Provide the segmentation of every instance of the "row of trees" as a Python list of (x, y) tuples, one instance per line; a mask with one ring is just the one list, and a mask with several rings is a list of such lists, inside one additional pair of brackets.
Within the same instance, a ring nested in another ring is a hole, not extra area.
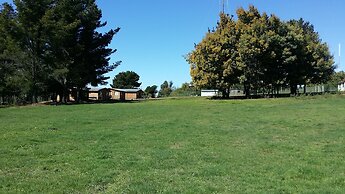
[(173, 82), (172, 81), (168, 82), (169, 81), (164, 81), (160, 88), (160, 90), (158, 94), (158, 97), (170, 97), (189, 96), (196, 96), (200, 95), (200, 90), (196, 88), (190, 83), (183, 83), (181, 87), (178, 88), (173, 86)]
[(277, 93), (281, 87), (289, 87), (292, 94), (296, 94), (298, 85), (315, 84), (323, 83), (329, 80), (335, 69), (333, 58), (326, 43), (323, 43), (318, 34), (310, 23), (306, 22), (302, 19), (298, 20), (283, 21), (274, 15), (261, 14), (254, 6), (250, 6), (248, 11), (241, 8), (237, 10), (238, 19), (236, 21), (233, 17), (223, 13), (220, 14), (220, 19), (215, 29), (209, 31), (200, 43), (196, 45), (194, 50), (187, 55), (186, 59), (189, 63), (191, 67), (191, 75), (194, 85), (200, 88), (208, 88), (219, 89), (222, 93), (224, 97), (229, 97), (229, 89), (241, 85), (248, 97), (253, 90), (261, 90), (270, 93)]
[[(172, 81), (165, 81), (161, 84), (159, 92), (157, 89), (158, 87), (157, 85), (147, 86), (148, 87), (144, 91), (147, 97), (152, 98), (158, 97), (160, 98), (165, 97), (169, 97), (174, 90), (173, 83)], [(157, 94), (158, 92), (158, 96)]]
[[(181, 87), (179, 88), (174, 87), (172, 81), (164, 81), (161, 85), (159, 92), (157, 89), (159, 87), (155, 85), (151, 86), (148, 86), (145, 90), (146, 95), (151, 98), (155, 98), (156, 96), (160, 98), (169, 97), (191, 96), (196, 96), (200, 95), (200, 90), (199, 90), (191, 85), (190, 83), (183, 83)], [(158, 94), (158, 95), (155, 94), (159, 93)]]
[[(158, 89), (157, 91), (158, 87), (157, 85), (147, 86), (145, 90), (144, 91), (146, 96), (150, 98), (160, 97), (179, 96), (195, 96), (199, 94), (200, 92), (189, 83), (184, 83), (181, 88), (175, 88), (172, 81), (165, 81), (161, 84), (159, 92)], [(112, 88), (131, 89), (135, 89), (140, 87), (142, 83), (140, 81), (139, 83), (140, 77), (136, 72), (132, 71), (124, 71), (126, 72), (121, 72), (116, 75), (113, 80), (113, 84), (111, 86)]]
[(57, 1), (53, 0), (13, 0), (14, 7), (8, 3), (2, 4), (0, 12), (0, 94), (1, 99), (18, 99), (22, 101), (37, 102), (39, 97), (47, 97), (60, 95), (65, 101), (71, 90), (75, 90), (77, 94), (89, 84), (95, 86), (99, 84), (106, 84), (107, 77), (103, 74), (110, 72), (121, 63), (109, 64), (110, 55), (117, 51), (108, 47), (115, 34), (119, 31), (119, 28), (113, 29), (105, 33), (101, 33), (97, 30), (102, 27), (106, 26), (106, 22), (101, 22), (102, 12), (97, 6), (94, 0), (61, 0)]
[[(147, 86), (145, 90), (145, 96), (149, 98), (162, 97), (169, 97), (190, 96), (200, 96), (201, 90), (195, 87), (194, 87), (192, 83), (183, 83), (181, 87), (178, 88), (174, 86), (172, 81), (165, 81), (161, 84), (159, 92), (157, 85)], [(128, 71), (124, 72), (121, 72), (114, 77), (111, 87), (115, 88), (128, 89), (135, 89), (141, 86), (140, 80), (140, 76), (136, 73), (132, 71)], [(324, 85), (326, 89), (336, 88), (339, 82), (343, 81), (345, 78), (345, 73), (342, 71), (334, 73), (331, 77), (329, 81)]]

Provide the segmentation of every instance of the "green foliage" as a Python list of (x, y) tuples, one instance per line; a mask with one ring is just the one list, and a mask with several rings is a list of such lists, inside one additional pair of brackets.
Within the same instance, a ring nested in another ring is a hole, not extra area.
[(151, 98), (155, 98), (157, 93), (159, 92), (157, 90), (158, 86), (154, 85), (152, 86), (147, 86), (147, 88), (145, 90), (146, 95)]
[(191, 96), (200, 96), (200, 90), (199, 90), (189, 83), (183, 83), (181, 87), (176, 89), (172, 91), (171, 96), (176, 97), (181, 96), (179, 97), (186, 96), (184, 97)]
[(204, 38), (186, 58), (191, 67), (191, 74), (193, 82), (198, 88), (209, 88), (218, 89), (223, 92), (223, 97), (228, 97), (230, 89), (241, 83), (248, 97), (251, 90), (265, 90), (272, 93), (282, 87), (290, 86), (292, 94), (296, 94), (297, 89), (297, 85), (316, 84), (324, 83), (328, 81), (333, 73), (335, 68), (333, 58), (329, 51), (327, 44), (323, 43), (311, 24), (302, 20), (281, 21), (277, 16), (273, 15), (268, 16), (266, 13), (261, 14), (254, 6), (250, 6), (247, 11), (242, 8), (237, 10), (238, 21), (221, 12), (219, 21), (215, 30), (207, 32)]
[(127, 71), (125, 72), (121, 72), (114, 77), (113, 81), (113, 85), (110, 86), (114, 88), (127, 89), (132, 89), (140, 87), (141, 83), (138, 82), (140, 78), (140, 76), (136, 73), (132, 71)]
[(267, 99), (244, 101), (229, 101), (207, 100), (200, 98), (191, 98), (159, 100), (136, 103), (125, 103), (67, 106), (32, 106), (16, 108), (0, 108), (0, 193), (339, 193), (343, 193), (345, 186), (345, 150), (344, 118), (338, 115), (345, 115), (344, 96), (328, 96), (279, 99)]
[(306, 22), (302, 19), (298, 20), (292, 20), (287, 23), (289, 31), (288, 38), (286, 42), (288, 45), (286, 48), (284, 65), (285, 65), (286, 78), (287, 82), (290, 86), (292, 94), (296, 93), (295, 89), (297, 88), (297, 85), (316, 84), (325, 83), (330, 80), (335, 68), (334, 64), (333, 57), (330, 53), (328, 46), (322, 42), (314, 28), (309, 22)]
[[(0, 67), (10, 73), (15, 72), (10, 77), (18, 80), (23, 79), (16, 86), (21, 94), (27, 96), (27, 100), (37, 102), (38, 96), (46, 96), (59, 94), (63, 97), (67, 96), (69, 90), (74, 89), (80, 90), (88, 84), (94, 85), (101, 84), (106, 84), (105, 80), (109, 78), (103, 75), (109, 73), (121, 63), (109, 64), (110, 57), (116, 50), (112, 49), (108, 47), (115, 34), (119, 31), (119, 28), (111, 30), (105, 33), (99, 33), (98, 29), (107, 25), (101, 22), (102, 12), (97, 6), (95, 0), (83, 0), (79, 1), (69, 0), (53, 1), (55, 0), (42, 0), (38, 1), (28, 0), (14, 0), (15, 9), (6, 3), (1, 7), (0, 26), (2, 44), (0, 50), (0, 59), (5, 59), (7, 66), (2, 62)], [(8, 86), (0, 85), (1, 91), (8, 90), (13, 90)], [(2, 95), (11, 96), (12, 94), (2, 92)], [(15, 67), (16, 71), (12, 71), (10, 65)], [(16, 92), (15, 96), (20, 95)]]
[(236, 41), (238, 38), (238, 32), (237, 32), (234, 20), (227, 15), (222, 13), (220, 16), (220, 20), (215, 30), (208, 32), (202, 42), (195, 46), (195, 50), (187, 56), (187, 60), (191, 65), (191, 74), (194, 84), (199, 88), (211, 88), (215, 87), (222, 91), (222, 93), (228, 96), (230, 87), (238, 81), (238, 71), (236, 68), (236, 56), (237, 58)]
[(17, 27), (16, 19), (17, 15), (13, 8), (10, 4), (4, 3), (0, 9), (0, 61), (0, 96), (9, 102), (12, 96), (16, 96), (21, 99), (23, 98), (24, 94), (29, 91), (28, 85), (29, 87), (30, 81), (26, 78), (28, 78), (28, 74), (23, 69), (22, 59), (25, 57), (25, 53), (23, 53), (17, 40), (19, 36), (17, 31)]
[(173, 90), (173, 83), (172, 81), (168, 82), (169, 81), (164, 81), (160, 88), (158, 95), (158, 97), (169, 97)]
[(336, 72), (332, 75), (330, 80), (326, 83), (325, 87), (329, 87), (327, 88), (332, 89), (334, 90), (337, 89), (339, 83), (345, 80), (345, 72), (343, 71), (339, 71), (341, 72)]
[[(99, 9), (94, 0), (85, 0), (81, 3), (77, 3), (79, 10), (75, 13), (78, 14), (80, 22), (77, 29), (77, 37), (73, 40), (72, 44), (76, 45), (71, 52), (73, 57), (73, 62), (71, 65), (71, 72), (69, 76), (73, 85), (80, 88), (85, 87), (85, 85), (89, 83), (94, 86), (101, 84), (108, 84), (104, 81), (110, 77), (104, 77), (104, 74), (108, 73), (118, 66), (121, 62), (117, 62), (114, 64), (109, 65), (110, 55), (117, 51), (108, 47), (116, 33), (120, 30), (119, 28), (113, 29), (103, 34), (98, 32), (97, 29), (106, 26), (106, 22), (104, 23), (101, 22), (102, 14), (101, 10)], [(72, 0), (67, 0), (72, 2), (72, 4), (76, 2)], [(70, 6), (66, 6), (65, 9), (69, 9)]]

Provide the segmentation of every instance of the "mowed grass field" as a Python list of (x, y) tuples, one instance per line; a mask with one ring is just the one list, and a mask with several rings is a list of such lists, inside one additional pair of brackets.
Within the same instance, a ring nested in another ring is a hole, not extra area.
[(345, 193), (345, 96), (319, 96), (319, 97), (248, 100), (211, 100), (196, 98), (158, 100), (130, 103), (48, 106), (34, 106), (7, 108), (0, 108), (0, 193)]

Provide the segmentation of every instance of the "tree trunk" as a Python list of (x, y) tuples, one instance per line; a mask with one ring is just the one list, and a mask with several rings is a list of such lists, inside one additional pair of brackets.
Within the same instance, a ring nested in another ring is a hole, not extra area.
[(62, 91), (61, 97), (60, 101), (65, 104), (67, 103), (66, 92), (65, 86)]
[(32, 91), (32, 97), (31, 102), (34, 103), (38, 103), (38, 98), (37, 100), (38, 95), (37, 88), (37, 63), (36, 59), (33, 59), (32, 64), (32, 89), (31, 87)]
[(306, 82), (304, 85), (304, 95), (306, 95), (307, 87)]
[(251, 98), (250, 97), (250, 87), (246, 85), (248, 84), (244, 83), (244, 91), (247, 99)]
[(81, 89), (77, 88), (76, 91), (75, 101), (76, 103), (80, 103), (81, 101), (80, 95), (81, 93)]
[(229, 91), (229, 89), (222, 89), (222, 98), (224, 99), (228, 99), (230, 94)]
[(279, 86), (276, 86), (276, 97), (279, 97), (279, 88), (280, 90)]
[(290, 84), (290, 91), (291, 95), (296, 96), (297, 94), (297, 84)]
[(36, 89), (32, 89), (34, 90), (32, 96), (32, 102), (34, 103), (38, 103), (38, 98), (37, 94)]
[(76, 99), (75, 99), (77, 103), (80, 103), (84, 100), (88, 100), (84, 98), (85, 96), (85, 94), (82, 88), (77, 87), (76, 90), (77, 90), (76, 95)]
[(70, 102), (69, 93), (69, 91), (66, 87), (64, 90), (66, 103), (69, 102)]

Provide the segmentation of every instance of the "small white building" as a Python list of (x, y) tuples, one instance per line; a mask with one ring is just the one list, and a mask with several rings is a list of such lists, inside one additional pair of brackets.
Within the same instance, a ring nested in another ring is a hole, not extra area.
[(345, 92), (345, 80), (344, 80), (338, 84), (338, 91), (343, 92)]
[(201, 90), (201, 96), (204, 97), (211, 97), (218, 96), (219, 92), (219, 90), (214, 89), (210, 89), (208, 90)]
[(230, 92), (229, 96), (232, 97), (244, 97), (245, 95), (243, 90), (239, 90), (233, 89), (234, 90), (230, 90)]

